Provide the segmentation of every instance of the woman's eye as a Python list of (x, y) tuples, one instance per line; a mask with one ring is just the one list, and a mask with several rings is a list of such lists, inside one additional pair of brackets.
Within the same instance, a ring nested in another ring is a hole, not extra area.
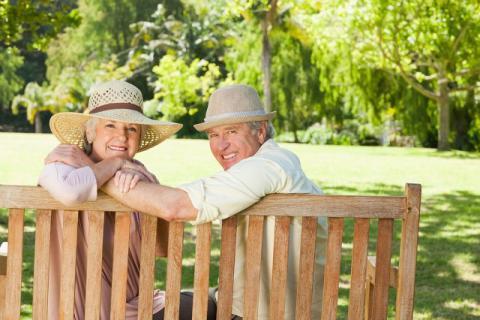
[(131, 132), (137, 132), (138, 131), (137, 128), (133, 127), (131, 127), (127, 129)]
[(107, 124), (106, 123), (106, 128), (115, 128), (115, 125), (111, 123)]

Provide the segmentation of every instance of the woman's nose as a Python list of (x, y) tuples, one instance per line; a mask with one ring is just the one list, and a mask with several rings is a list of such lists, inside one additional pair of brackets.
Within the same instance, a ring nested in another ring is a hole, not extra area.
[(118, 130), (117, 135), (118, 138), (124, 140), (126, 140), (128, 136), (128, 132), (125, 130)]

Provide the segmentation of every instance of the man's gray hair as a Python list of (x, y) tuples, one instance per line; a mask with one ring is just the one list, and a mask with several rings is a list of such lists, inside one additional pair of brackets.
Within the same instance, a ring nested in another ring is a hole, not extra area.
[[(267, 123), (267, 127), (265, 141), (273, 138), (275, 134), (275, 130), (270, 120)], [(264, 121), (252, 121), (247, 123), (250, 128), (256, 132), (260, 129), (261, 126)]]

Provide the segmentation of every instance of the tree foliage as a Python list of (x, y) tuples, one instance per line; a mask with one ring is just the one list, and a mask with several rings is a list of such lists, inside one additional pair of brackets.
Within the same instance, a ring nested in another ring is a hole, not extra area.
[(160, 61), (159, 65), (154, 67), (153, 71), (158, 77), (155, 83), (155, 100), (149, 102), (146, 112), (151, 115), (158, 113), (165, 119), (173, 121), (178, 121), (188, 124), (179, 135), (192, 132), (192, 125), (203, 120), (208, 100), (209, 97), (216, 87), (221, 74), (218, 66), (205, 60), (194, 59), (191, 63), (187, 63), (180, 57), (176, 57), (172, 55), (165, 55)]
[[(473, 0), (459, 2), (444, 0), (344, 0), (340, 1), (276, 0), (219, 1), (207, 0), (68, 0), (60, 2), (1, 2), (0, 15), (9, 19), (0, 29), (0, 55), (9, 61), (0, 68), (0, 103), (8, 103), (19, 86), (30, 81), (39, 84), (27, 86), (30, 90), (16, 100), (16, 106), (26, 105), (30, 121), (42, 109), (52, 112), (84, 109), (88, 89), (93, 83), (109, 79), (125, 79), (137, 85), (144, 93), (146, 109), (150, 116), (184, 123), (183, 135), (194, 135), (193, 124), (202, 121), (208, 96), (213, 89), (227, 82), (239, 82), (253, 85), (277, 114), (274, 123), (278, 132), (292, 137), (291, 141), (327, 143), (377, 143), (447, 147), (450, 142), (455, 148), (480, 149), (479, 67), (480, 17), (479, 3)], [(47, 82), (41, 68), (46, 55), (25, 55), (25, 47), (46, 48)], [(20, 23), (10, 26), (11, 17), (18, 17)], [(33, 7), (39, 16), (28, 18)], [(19, 50), (5, 47), (6, 42), (14, 44)], [(45, 96), (38, 100), (33, 92)], [(47, 43), (56, 34), (56, 39)]]

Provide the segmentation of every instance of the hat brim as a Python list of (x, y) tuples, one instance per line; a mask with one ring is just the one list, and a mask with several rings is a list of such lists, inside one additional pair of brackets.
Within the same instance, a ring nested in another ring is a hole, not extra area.
[(125, 109), (113, 109), (107, 111), (91, 114), (67, 112), (58, 113), (52, 116), (50, 120), (50, 128), (52, 132), (61, 143), (72, 144), (76, 145), (83, 149), (85, 141), (85, 124), (89, 119), (96, 118), (135, 124), (142, 125), (142, 133), (141, 140), (139, 144), (138, 152), (144, 151), (160, 143), (180, 130), (183, 125), (174, 122), (160, 121), (151, 119), (136, 111)]
[(248, 122), (255, 121), (268, 121), (274, 118), (276, 113), (275, 111), (261, 115), (250, 116), (238, 117), (233, 117), (200, 123), (193, 126), (196, 130), (201, 132), (209, 129), (215, 127), (228, 124), (232, 124)]

